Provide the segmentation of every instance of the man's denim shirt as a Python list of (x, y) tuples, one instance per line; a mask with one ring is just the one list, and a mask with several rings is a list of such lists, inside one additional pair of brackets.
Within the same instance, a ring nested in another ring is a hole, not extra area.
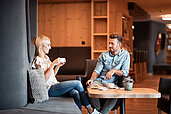
[(123, 74), (123, 76), (127, 76), (129, 72), (130, 62), (130, 56), (129, 52), (121, 49), (119, 53), (118, 54), (114, 56), (115, 55), (112, 55), (110, 51), (106, 51), (104, 52), (99, 56), (97, 64), (95, 69), (94, 71), (100, 76), (95, 80), (103, 80), (103, 82), (110, 83), (114, 82), (115, 76), (117, 74), (114, 74), (110, 80), (106, 79), (106, 75), (111, 69), (122, 70)]

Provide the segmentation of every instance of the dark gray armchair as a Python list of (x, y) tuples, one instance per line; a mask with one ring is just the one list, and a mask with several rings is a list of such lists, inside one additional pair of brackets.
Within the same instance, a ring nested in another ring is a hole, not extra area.
[(161, 98), (158, 99), (157, 107), (158, 109), (158, 113), (161, 114), (161, 111), (163, 111), (167, 113), (167, 114), (171, 114), (171, 78), (169, 78), (161, 77), (160, 79), (159, 86), (159, 90), (158, 90), (161, 94)]
[[(97, 60), (86, 59), (86, 63), (85, 76), (84, 77), (78, 76), (77, 79), (81, 81), (83, 86), (86, 92), (87, 88), (86, 84), (87, 80), (89, 80), (91, 76), (91, 75), (93, 72), (96, 66), (97, 62)], [(122, 82), (124, 79), (123, 75), (122, 77), (118, 78), (115, 82), (115, 85), (116, 83), (119, 87), (123, 87), (124, 86)], [(118, 100), (115, 106), (112, 110), (116, 110), (121, 104), (121, 100), (123, 99), (118, 99)], [(101, 102), (101, 106), (103, 106), (106, 100), (107, 99), (102, 99)]]

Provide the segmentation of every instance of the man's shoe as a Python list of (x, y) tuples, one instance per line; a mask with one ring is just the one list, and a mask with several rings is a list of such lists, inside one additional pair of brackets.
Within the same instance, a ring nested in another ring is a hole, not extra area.
[(100, 112), (95, 109), (94, 110), (91, 114), (100, 114)]

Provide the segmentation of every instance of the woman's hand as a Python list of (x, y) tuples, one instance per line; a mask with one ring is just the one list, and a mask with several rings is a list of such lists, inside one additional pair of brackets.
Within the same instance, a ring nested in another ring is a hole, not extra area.
[(59, 57), (52, 62), (53, 66), (59, 65), (60, 63), (59, 58), (61, 57)]
[(64, 65), (66, 63), (66, 59), (65, 58), (62, 62), (60, 57), (59, 56), (58, 58), (53, 61), (54, 66), (60, 67)]
[(61, 61), (60, 58), (55, 59), (53, 62), (56, 63), (54, 62), (55, 60), (57, 64), (56, 65), (55, 69), (54, 70), (54, 74), (56, 75), (60, 67), (63, 66), (66, 62), (66, 58), (65, 61)]
[(66, 61), (62, 63), (59, 63), (57, 66), (61, 67), (62, 66), (66, 63)]

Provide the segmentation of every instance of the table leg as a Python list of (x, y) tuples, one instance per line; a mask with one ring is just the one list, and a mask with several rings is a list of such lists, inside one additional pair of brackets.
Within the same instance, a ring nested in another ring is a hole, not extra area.
[(121, 101), (120, 110), (120, 114), (125, 114), (125, 98), (122, 98)]

